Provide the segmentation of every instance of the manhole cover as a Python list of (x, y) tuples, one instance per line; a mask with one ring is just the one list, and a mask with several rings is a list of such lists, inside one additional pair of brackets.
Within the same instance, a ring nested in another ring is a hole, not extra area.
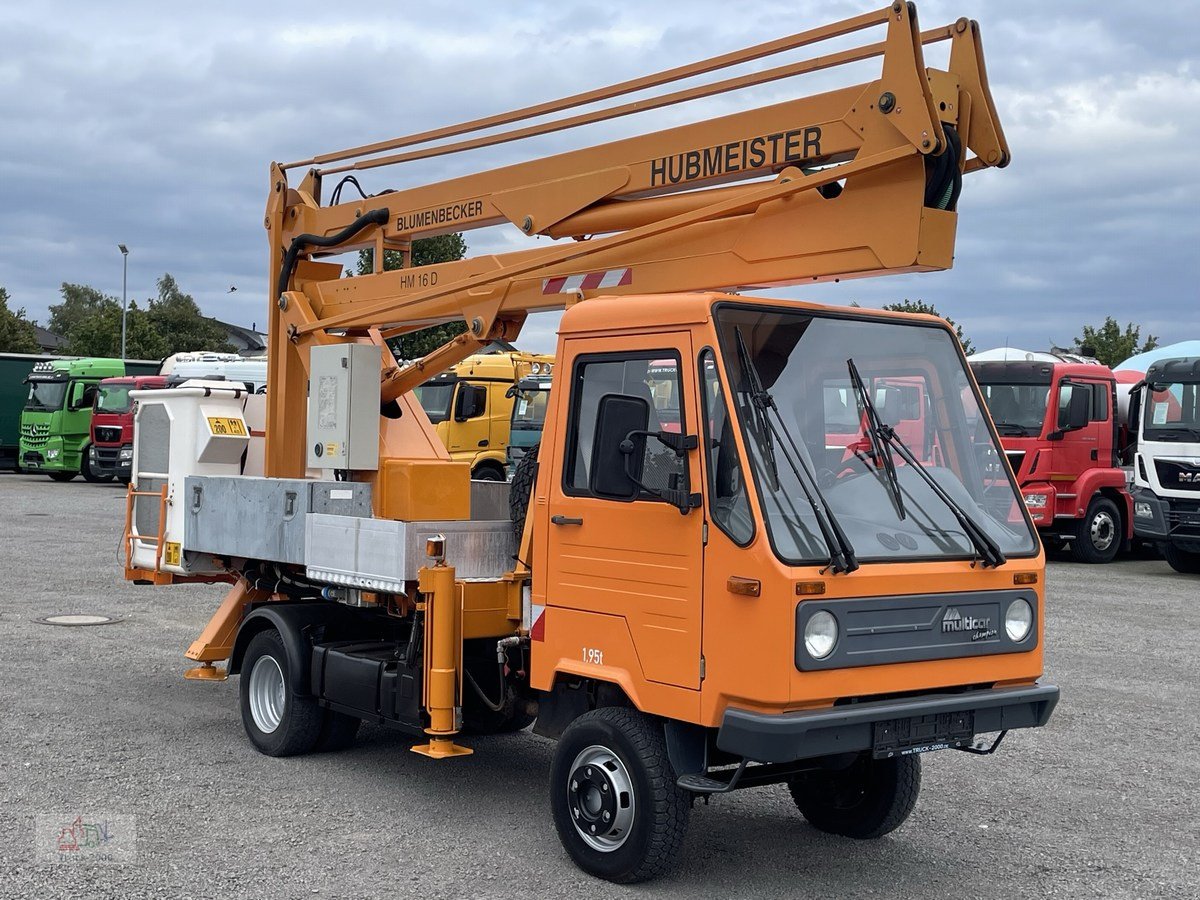
[(36, 619), (35, 621), (42, 624), (73, 627), (111, 624), (122, 621), (118, 618), (91, 614), (62, 614)]

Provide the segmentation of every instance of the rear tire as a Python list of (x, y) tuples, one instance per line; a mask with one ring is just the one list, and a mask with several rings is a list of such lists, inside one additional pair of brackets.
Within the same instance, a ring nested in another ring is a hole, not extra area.
[(860, 840), (876, 839), (893, 831), (905, 821), (916, 805), (920, 787), (920, 756), (914, 755), (875, 760), (868, 754), (862, 754), (846, 769), (808, 772), (792, 777), (788, 782), (789, 791), (798, 809), (815, 828), (828, 833)]
[(239, 690), (243, 724), (251, 743), (263, 754), (279, 757), (308, 753), (316, 748), (326, 722), (326, 710), (319, 707), (313, 698), (294, 694), (290, 688), (290, 674), (288, 657), (279, 633), (272, 628), (256, 634), (250, 641), (242, 663)]
[(1076, 561), (1092, 564), (1107, 563), (1114, 559), (1122, 544), (1122, 519), (1116, 504), (1108, 498), (1096, 497), (1090, 503), (1085, 517), (1079, 521), (1075, 538), (1071, 543), (1071, 553)]
[(626, 884), (651, 879), (669, 869), (685, 837), (691, 805), (690, 796), (676, 786), (676, 776), (668, 759), (663, 724), (631, 708), (605, 707), (584, 713), (567, 727), (556, 748), (550, 779), (552, 815), (562, 844), (575, 863), (586, 872), (612, 882)]
[(1163, 555), (1168, 563), (1175, 571), (1185, 574), (1200, 574), (1200, 553), (1190, 552), (1171, 544), (1165, 544), (1162, 549)]
[(515, 467), (510, 487), (509, 500), (509, 510), (515, 533), (519, 542), (523, 535), (525, 521), (531, 497), (536, 483), (538, 468), (538, 453), (540, 444), (528, 448)]
[(73, 480), (77, 473), (71, 472), (48, 472), (47, 474), (50, 479), (56, 482), (63, 483), (69, 482)]

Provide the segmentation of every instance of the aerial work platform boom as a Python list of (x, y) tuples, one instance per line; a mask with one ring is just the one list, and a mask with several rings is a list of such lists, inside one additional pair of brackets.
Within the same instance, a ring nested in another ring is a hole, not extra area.
[[(495, 338), (514, 339), (529, 312), (558, 309), (590, 296), (740, 289), (945, 268), (951, 266), (962, 173), (1009, 163), (1009, 151), (989, 93), (977, 25), (966, 19), (921, 33), (911, 4), (899, 2), (884, 9), (687, 66), (508, 113), (275, 166), (265, 222), (271, 246), (272, 295), (280, 299), (270, 319), (272, 382), (268, 418), (267, 475), (302, 475), (303, 443), (292, 430), (301, 427), (307, 345), (348, 339), (381, 343), (388, 336), (451, 320), (465, 321), (469, 331), (428, 358), (401, 368), (385, 352), (382, 401), (409, 407), (403, 393)], [(335, 176), (494, 146), (875, 58), (882, 59), (878, 80), (434, 183), (386, 191), (347, 202), (340, 197), (354, 176), (345, 176), (323, 206), (323, 183)], [(417, 238), (507, 224), (529, 237), (573, 238), (567, 243), (381, 272), (385, 249), (407, 254)], [(874, 26), (886, 27), (884, 40), (702, 85), (545, 121), (541, 119), (849, 35)], [(340, 266), (317, 261), (322, 255), (374, 248), (375, 273), (343, 280)], [(384, 445), (405, 456), (437, 455), (435, 446), (386, 422)], [(925, 68), (923, 46), (944, 41), (951, 43), (948, 69)], [(288, 170), (311, 166), (296, 188), (288, 187)]]

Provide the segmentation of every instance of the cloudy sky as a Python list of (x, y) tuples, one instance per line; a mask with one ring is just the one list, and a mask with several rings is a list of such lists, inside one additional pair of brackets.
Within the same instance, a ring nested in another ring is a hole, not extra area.
[[(121, 295), (120, 241), (129, 245), (129, 296), (141, 300), (153, 294), (155, 278), (169, 270), (210, 315), (246, 325), (263, 322), (267, 248), (261, 224), (270, 160), (291, 160), (553, 98), (745, 46), (869, 10), (871, 2), (593, 2), (309, 4), (112, 2), (6, 3), (0, 8), (0, 281), (15, 303), (43, 322), (64, 281), (85, 283)], [(1200, 336), (1200, 33), (1195, 2), (1126, 3), (925, 1), (917, 4), (925, 29), (964, 15), (980, 19), (994, 96), (1015, 157), (1010, 168), (973, 175), (963, 189), (955, 270), (774, 292), (827, 302), (878, 305), (906, 297), (927, 299), (962, 324), (978, 346), (1065, 344), (1106, 315), (1137, 322), (1165, 342)], [(801, 79), (781, 83), (745, 99), (724, 99), (597, 128), (582, 138), (593, 141), (810, 92), (837, 82)], [(369, 192), (526, 159), (518, 148), (503, 147), (362, 179)], [(529, 349), (552, 349), (555, 316), (539, 316), (525, 330)], [(514, 233), (467, 235), (476, 252), (519, 246)], [(537, 154), (580, 145), (556, 136), (532, 149)]]

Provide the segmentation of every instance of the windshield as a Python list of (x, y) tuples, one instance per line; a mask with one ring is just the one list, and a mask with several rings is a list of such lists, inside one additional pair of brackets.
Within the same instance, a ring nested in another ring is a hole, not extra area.
[(426, 382), (413, 390), (419, 402), (433, 424), (445, 421), (449, 418), (450, 403), (456, 380), (450, 379)]
[(1050, 384), (1010, 383), (981, 383), (980, 388), (989, 412), (997, 429), (1002, 435), (1021, 436), (1037, 436), (1041, 434), (1046, 412)]
[(548, 389), (517, 390), (514, 400), (511, 421), (511, 431), (541, 431), (544, 425), (549, 393)]
[(36, 380), (30, 379), (29, 384), (29, 392), (25, 410), (40, 411), (58, 410), (62, 407), (68, 385), (67, 380), (50, 381)]
[(1200, 385), (1193, 383), (1156, 384), (1148, 386), (1144, 417), (1144, 436), (1146, 440), (1181, 441), (1200, 441)]
[(129, 411), (133, 405), (129, 392), (133, 389), (133, 385), (108, 386), (100, 385), (94, 411), (108, 413), (124, 413)]
[(880, 321), (721, 305), (715, 310), (722, 349), (772, 544), (779, 558), (791, 564), (827, 563), (831, 553), (808, 495), (777, 440), (765, 439), (757, 425), (748, 381), (736, 350), (740, 331), (764, 389), (771, 395), (783, 427), (811, 460), (826, 503), (860, 561), (974, 557), (979, 553), (949, 504), (901, 456), (894, 456), (895, 480), (902, 502), (897, 503), (882, 459), (875, 459), (846, 363), (852, 358), (874, 407), (945, 494), (1009, 556), (1033, 555), (1039, 546), (1023, 506), (979, 405), (952, 336), (943, 329)]

